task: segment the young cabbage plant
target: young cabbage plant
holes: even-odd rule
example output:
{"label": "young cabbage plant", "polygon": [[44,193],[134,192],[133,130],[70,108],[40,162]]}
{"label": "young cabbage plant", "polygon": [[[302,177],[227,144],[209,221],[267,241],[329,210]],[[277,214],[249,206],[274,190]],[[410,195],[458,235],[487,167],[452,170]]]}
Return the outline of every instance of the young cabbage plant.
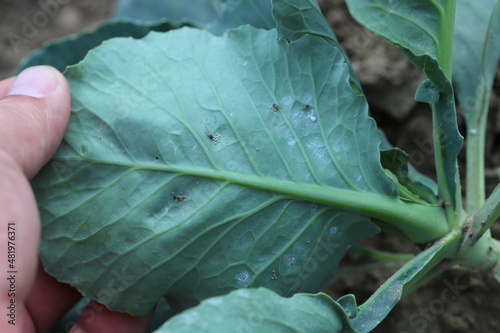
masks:
{"label": "young cabbage plant", "polygon": [[[277,332],[369,332],[383,320],[399,300],[447,267],[479,267],[500,279],[499,244],[488,231],[500,214],[500,187],[485,201],[484,160],[485,122],[494,73],[500,54],[500,1],[410,0],[393,1],[347,0],[353,18],[395,45],[428,77],[416,90],[416,99],[431,105],[437,184],[410,167],[407,153],[388,144],[369,115],[368,104],[352,67],[314,0],[251,0],[233,1],[197,0],[207,11],[202,14],[186,1],[164,1],[147,11],[149,4],[131,1],[118,2],[117,17],[138,13],[146,23],[118,17],[92,32],[48,45],[29,58],[22,67],[41,63],[57,65],[69,80],[72,96],[72,115],[66,135],[56,155],[32,182],[41,212],[43,227],[40,254],[46,271],[111,309],[142,316],[164,297],[175,315],[156,332]],[[412,243],[424,245],[425,250],[410,259],[365,302],[359,306],[352,294],[336,300],[320,292],[339,270],[339,261],[358,239],[381,231],[391,232]],[[462,106],[467,126],[467,178],[463,205],[456,157],[464,141],[457,128],[455,94]]]}

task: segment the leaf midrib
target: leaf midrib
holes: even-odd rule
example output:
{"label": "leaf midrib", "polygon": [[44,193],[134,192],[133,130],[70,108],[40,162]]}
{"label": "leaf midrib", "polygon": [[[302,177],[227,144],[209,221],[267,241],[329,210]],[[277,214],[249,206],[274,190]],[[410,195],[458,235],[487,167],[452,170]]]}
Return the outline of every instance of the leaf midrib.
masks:
{"label": "leaf midrib", "polygon": [[[287,198],[323,204],[332,208],[359,214],[370,218],[374,218],[397,225],[402,230],[412,231],[410,237],[418,240],[423,239],[434,240],[448,232],[447,227],[442,223],[446,221],[442,208],[437,206],[427,206],[402,201],[397,198],[378,193],[345,189],[319,184],[310,184],[279,180],[274,178],[242,174],[221,170],[172,165],[160,165],[143,162],[139,164],[86,158],[88,163],[95,164],[111,165],[129,168],[131,172],[145,170],[169,173],[176,173],[182,176],[193,176],[208,179],[224,181],[246,187],[283,195]],[[65,161],[81,161],[81,158],[66,158]],[[420,231],[415,235],[415,229]]]}

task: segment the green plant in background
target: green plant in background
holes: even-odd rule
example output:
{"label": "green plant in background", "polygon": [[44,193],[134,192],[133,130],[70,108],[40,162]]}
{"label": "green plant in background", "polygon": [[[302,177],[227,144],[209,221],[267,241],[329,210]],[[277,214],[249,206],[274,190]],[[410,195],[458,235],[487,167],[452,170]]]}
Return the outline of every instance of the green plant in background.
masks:
{"label": "green plant in background", "polygon": [[[72,90],[72,116],[65,138],[54,158],[32,182],[41,211],[43,232],[40,252],[46,271],[113,310],[139,315],[147,313],[163,296],[175,315],[156,332],[277,332],[369,332],[380,323],[401,298],[447,267],[482,268],[500,280],[499,242],[491,238],[489,228],[499,216],[500,191],[498,186],[485,203],[484,168],[484,128],[493,76],[500,53],[500,1],[431,0],[393,1],[347,0],[352,15],[366,27],[396,45],[428,77],[416,91],[416,99],[428,103],[432,109],[437,184],[415,171],[408,163],[408,154],[386,142],[368,111],[368,104],[349,62],[314,0],[233,1],[199,0],[195,4],[184,1],[118,3],[116,15],[144,20],[114,19],[92,32],[50,44],[35,53],[18,69],[37,64],[51,64],[64,71]],[[427,244],[427,249],[414,257],[393,255],[408,261],[364,303],[358,306],[352,294],[336,300],[320,292],[338,271],[339,261],[361,236],[376,234],[381,228],[415,244]],[[467,179],[463,206],[456,158],[463,141],[456,124],[455,93],[462,107],[467,125]],[[363,248],[374,257],[385,257],[375,250]]]}

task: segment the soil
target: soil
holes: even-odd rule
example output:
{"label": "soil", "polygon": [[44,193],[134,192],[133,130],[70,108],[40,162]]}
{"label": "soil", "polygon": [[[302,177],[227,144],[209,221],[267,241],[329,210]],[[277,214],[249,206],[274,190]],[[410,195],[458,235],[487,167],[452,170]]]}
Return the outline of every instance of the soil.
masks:
{"label": "soil", "polygon": [[[408,151],[411,160],[418,170],[432,178],[435,173],[432,151],[423,151],[421,143],[432,135],[430,111],[427,106],[415,102],[413,96],[416,88],[423,78],[422,74],[414,68],[398,49],[367,31],[351,19],[342,0],[319,0],[320,5],[351,61],[370,103],[372,115],[394,145]],[[487,274],[473,271],[449,271],[440,275],[399,303],[386,319],[373,332],[400,333],[426,332],[431,333],[500,332],[500,284]],[[18,0],[1,0],[0,23],[0,42],[3,47],[0,56],[0,79],[8,77],[19,63],[30,51],[39,47],[46,41],[93,27],[110,15],[114,0],[97,1],[87,0],[77,1],[61,0],[44,1]],[[486,150],[487,196],[499,182],[500,148],[500,71],[498,71],[492,96]],[[395,270],[380,269],[347,275],[337,280],[328,291],[335,297],[350,293],[355,294],[360,304]],[[364,242],[383,250],[413,252],[416,248],[388,235],[382,234]],[[493,229],[494,238],[500,239],[500,227],[498,223]],[[58,4],[46,10],[50,15],[44,14],[42,3]],[[464,153],[459,157],[460,171],[464,170]],[[464,122],[460,119],[460,131],[465,134]]]}
{"label": "soil", "polygon": [[38,1],[28,0],[0,0],[0,43],[2,50],[0,57],[0,79],[8,77],[19,64],[19,61],[35,49],[39,48],[44,42],[64,36],[70,35],[92,27],[107,19],[111,12],[114,0],[95,1],[91,0],[72,1],[68,0],[42,0]]}

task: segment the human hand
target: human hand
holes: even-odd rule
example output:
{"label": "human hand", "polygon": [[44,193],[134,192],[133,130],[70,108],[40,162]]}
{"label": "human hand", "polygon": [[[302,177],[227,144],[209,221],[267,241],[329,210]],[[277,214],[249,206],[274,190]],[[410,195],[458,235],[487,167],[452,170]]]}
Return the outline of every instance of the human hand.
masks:
{"label": "human hand", "polygon": [[[29,181],[48,161],[55,152],[61,141],[69,120],[70,110],[70,97],[68,85],[64,77],[56,69],[46,66],[37,66],[25,70],[19,76],[0,81],[0,329],[2,333],[18,332],[27,333],[35,332],[39,333],[46,332],[81,298],[80,294],[70,286],[59,282],[44,272],[43,268],[38,261],[38,250],[40,235],[40,219],[35,199]],[[150,316],[134,317],[121,313],[111,312],[101,305],[92,301],[84,311],[70,332],[74,333],[91,332],[143,332],[147,326]]]}

